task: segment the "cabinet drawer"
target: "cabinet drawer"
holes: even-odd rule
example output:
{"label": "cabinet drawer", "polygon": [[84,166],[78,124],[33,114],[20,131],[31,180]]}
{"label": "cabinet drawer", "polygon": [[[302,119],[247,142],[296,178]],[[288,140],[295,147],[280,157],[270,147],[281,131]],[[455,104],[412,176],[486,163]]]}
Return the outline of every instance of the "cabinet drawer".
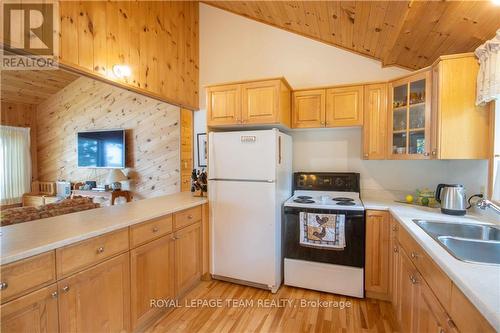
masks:
{"label": "cabinet drawer", "polygon": [[129,245],[128,228],[127,228],[96,237],[74,244],[56,250],[57,270],[57,274],[58,278],[63,277],[76,272],[86,267],[90,266],[129,249]]}
{"label": "cabinet drawer", "polygon": [[452,282],[447,276],[436,264],[424,250],[417,243],[413,238],[403,227],[399,226],[398,235],[400,243],[408,254],[411,260],[432,290],[440,301],[444,308],[448,311],[450,310],[450,306]]}
{"label": "cabinet drawer", "polygon": [[1,268],[1,279],[2,287],[0,290],[1,303],[3,303],[24,294],[56,281],[55,267],[55,255],[54,251],[51,251],[2,266]]}
{"label": "cabinet drawer", "polygon": [[174,226],[175,230],[177,230],[184,227],[199,221],[201,220],[201,205],[196,207],[184,210],[174,214]]}
{"label": "cabinet drawer", "polygon": [[168,215],[152,221],[145,222],[130,228],[130,243],[132,248],[150,241],[166,234],[172,232],[172,215]]}

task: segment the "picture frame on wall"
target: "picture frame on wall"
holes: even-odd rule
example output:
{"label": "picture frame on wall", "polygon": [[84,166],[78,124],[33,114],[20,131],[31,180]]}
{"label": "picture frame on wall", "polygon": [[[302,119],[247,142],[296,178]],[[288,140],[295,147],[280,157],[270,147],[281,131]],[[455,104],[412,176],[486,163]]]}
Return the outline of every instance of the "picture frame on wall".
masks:
{"label": "picture frame on wall", "polygon": [[197,147],[198,157],[197,155],[198,161],[198,166],[201,167],[207,167],[207,148],[208,150],[207,143],[207,134],[205,133],[198,133],[197,136]]}

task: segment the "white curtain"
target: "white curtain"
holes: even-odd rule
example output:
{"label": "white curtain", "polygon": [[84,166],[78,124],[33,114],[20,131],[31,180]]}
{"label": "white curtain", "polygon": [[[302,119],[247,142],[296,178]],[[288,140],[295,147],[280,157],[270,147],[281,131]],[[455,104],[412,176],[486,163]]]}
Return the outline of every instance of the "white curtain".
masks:
{"label": "white curtain", "polygon": [[30,191],[31,185],[31,165],[30,142],[30,128],[6,126],[0,126],[0,202],[2,205],[13,204],[21,202],[22,195]]}
{"label": "white curtain", "polygon": [[496,36],[476,49],[475,53],[479,60],[480,67],[477,79],[477,87],[476,104],[479,105],[489,102],[496,99],[500,99],[500,29],[496,31]]}

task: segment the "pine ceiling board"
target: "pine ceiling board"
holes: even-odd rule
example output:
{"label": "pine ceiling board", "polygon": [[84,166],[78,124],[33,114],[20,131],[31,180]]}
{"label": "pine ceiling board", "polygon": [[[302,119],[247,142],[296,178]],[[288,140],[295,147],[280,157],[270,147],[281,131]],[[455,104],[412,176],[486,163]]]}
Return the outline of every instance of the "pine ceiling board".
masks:
{"label": "pine ceiling board", "polygon": [[414,2],[406,19],[405,23],[394,48],[391,53],[389,63],[398,63],[405,62],[407,66],[414,69],[419,69],[415,65],[421,49],[429,47],[424,42],[434,26],[440,19],[446,9],[447,4],[444,2],[427,2],[419,1]]}
{"label": "pine ceiling board", "polygon": [[1,80],[1,100],[7,102],[21,102],[29,104],[38,104],[57,92],[78,78],[78,76],[61,70],[40,70],[36,71],[28,70],[8,70],[2,71]]}
{"label": "pine ceiling board", "polygon": [[483,42],[495,36],[495,32],[500,26],[500,6],[496,6],[490,1],[411,1],[202,1],[210,5],[265,23],[382,61],[383,65],[393,65],[413,69],[421,68],[429,65],[441,55],[456,53],[470,52]]}

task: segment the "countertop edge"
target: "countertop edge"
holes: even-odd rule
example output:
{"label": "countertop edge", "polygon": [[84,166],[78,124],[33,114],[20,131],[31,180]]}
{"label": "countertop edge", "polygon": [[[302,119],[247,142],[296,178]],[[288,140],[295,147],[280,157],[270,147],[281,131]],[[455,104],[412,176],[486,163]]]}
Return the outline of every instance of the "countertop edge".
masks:
{"label": "countertop edge", "polygon": [[[488,306],[478,297],[471,290],[469,286],[452,270],[434,253],[434,250],[428,247],[425,241],[420,239],[420,236],[415,233],[407,224],[402,217],[398,216],[398,212],[391,205],[382,203],[376,203],[370,202],[369,204],[365,204],[365,210],[381,210],[390,212],[413,238],[417,242],[445,273],[450,279],[476,308],[492,326],[492,327],[498,331],[500,330],[500,320],[495,314],[488,310]],[[426,236],[431,240],[434,241],[430,236]],[[456,260],[452,256],[448,254],[452,259]]]}
{"label": "countertop edge", "polygon": [[0,257],[0,265],[5,265],[43,253],[52,251],[56,249],[95,237],[124,228],[126,228],[141,223],[180,211],[208,203],[208,198],[200,198],[198,202],[193,202],[185,204],[181,204],[173,209],[162,211],[163,212],[129,220],[123,223],[119,223],[100,229],[78,235],[45,245],[22,251],[18,254]]}

